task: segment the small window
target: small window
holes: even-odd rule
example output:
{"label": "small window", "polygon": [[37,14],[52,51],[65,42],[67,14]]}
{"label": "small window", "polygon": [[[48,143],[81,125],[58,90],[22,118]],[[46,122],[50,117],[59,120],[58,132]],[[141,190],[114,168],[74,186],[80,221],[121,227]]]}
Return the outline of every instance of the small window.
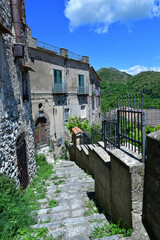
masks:
{"label": "small window", "polygon": [[79,87],[84,87],[84,75],[79,74],[78,77],[79,75]]}
{"label": "small window", "polygon": [[62,84],[62,72],[63,71],[54,69],[54,82],[55,86],[57,84]]}
{"label": "small window", "polygon": [[81,115],[80,113],[81,117],[82,118],[86,118],[86,107],[87,106],[83,105],[81,107]]}
{"label": "small window", "polygon": [[69,117],[69,108],[65,109],[64,110],[64,118],[65,122],[67,122]]}
{"label": "small window", "polygon": [[92,110],[94,110],[94,98],[92,98]]}
{"label": "small window", "polygon": [[38,107],[40,108],[38,109],[41,109],[43,105],[41,104],[43,103],[39,103]]}
{"label": "small window", "polygon": [[22,72],[22,90],[23,100],[25,101],[29,101],[29,97],[28,84],[28,73],[26,72]]}

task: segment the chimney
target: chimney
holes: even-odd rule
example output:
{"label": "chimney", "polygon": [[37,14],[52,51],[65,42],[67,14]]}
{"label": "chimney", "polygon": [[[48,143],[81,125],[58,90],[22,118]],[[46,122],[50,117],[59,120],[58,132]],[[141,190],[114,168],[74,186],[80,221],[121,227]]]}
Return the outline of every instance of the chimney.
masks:
{"label": "chimney", "polygon": [[68,57],[68,49],[61,48],[60,51],[60,55],[64,57]]}
{"label": "chimney", "polygon": [[82,56],[82,62],[90,64],[89,63],[89,57],[85,56]]}

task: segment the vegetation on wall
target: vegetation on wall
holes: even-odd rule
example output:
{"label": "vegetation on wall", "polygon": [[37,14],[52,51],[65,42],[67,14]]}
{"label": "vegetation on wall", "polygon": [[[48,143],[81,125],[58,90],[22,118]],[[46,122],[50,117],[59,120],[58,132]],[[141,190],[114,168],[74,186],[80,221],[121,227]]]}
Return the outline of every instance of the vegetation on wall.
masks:
{"label": "vegetation on wall", "polygon": [[89,123],[89,120],[84,120],[84,121],[80,118],[82,117],[74,116],[76,117],[71,117],[69,118],[67,123],[65,125],[72,135],[73,131],[72,133],[72,128],[77,127],[78,127],[82,130],[86,129],[86,130],[90,132],[91,131],[91,127]]}
{"label": "vegetation on wall", "polygon": [[144,108],[147,109],[152,108],[156,108],[160,109],[160,73],[158,72],[151,71],[145,72],[140,73],[134,76],[132,76],[124,72],[118,71],[117,69],[111,68],[103,68],[97,71],[97,72],[101,79],[101,90],[102,94],[101,99],[101,104],[102,112],[105,112],[109,110],[117,107],[117,97],[122,95],[123,94],[127,93],[131,94],[136,93],[143,93],[144,97]]}
{"label": "vegetation on wall", "polygon": [[[45,196],[45,180],[49,178],[49,176],[53,173],[52,169],[52,165],[47,163],[46,158],[44,154],[38,155],[36,153],[36,162],[38,167],[37,176],[25,192],[23,189],[17,187],[14,180],[10,178],[6,175],[0,175],[0,240],[17,239],[21,239],[22,235],[24,235],[27,237],[24,239],[31,239],[38,240],[47,235],[47,228],[41,228],[37,230],[30,229],[30,225],[35,224],[35,215],[33,212],[33,210],[39,209],[40,205],[37,201],[39,199],[43,199]],[[47,239],[49,238],[44,238]]]}

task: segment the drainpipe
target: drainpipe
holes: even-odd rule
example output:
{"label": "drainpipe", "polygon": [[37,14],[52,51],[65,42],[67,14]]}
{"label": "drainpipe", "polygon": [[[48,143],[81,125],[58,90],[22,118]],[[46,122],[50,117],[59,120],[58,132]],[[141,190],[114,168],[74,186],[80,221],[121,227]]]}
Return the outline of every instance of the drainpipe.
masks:
{"label": "drainpipe", "polygon": [[[65,125],[64,127],[65,121],[64,105],[66,100],[64,95],[63,104],[63,145],[64,147],[65,137]],[[65,72],[64,87],[64,91],[65,89],[65,84],[67,87],[66,81],[67,67],[67,62],[66,64],[67,60],[67,59],[64,60]],[[66,90],[67,92],[67,89]]]}
{"label": "drainpipe", "polygon": [[16,0],[11,0],[12,12],[13,17],[13,21],[15,29],[16,37],[16,42],[18,43],[22,43],[21,27],[21,23],[19,13],[19,8],[18,1]]}
{"label": "drainpipe", "polygon": [[90,105],[91,97],[90,94],[91,96],[90,87],[91,83],[90,78],[91,77],[90,72],[90,66],[89,69],[89,121],[91,125],[91,105],[90,107],[91,103]]}

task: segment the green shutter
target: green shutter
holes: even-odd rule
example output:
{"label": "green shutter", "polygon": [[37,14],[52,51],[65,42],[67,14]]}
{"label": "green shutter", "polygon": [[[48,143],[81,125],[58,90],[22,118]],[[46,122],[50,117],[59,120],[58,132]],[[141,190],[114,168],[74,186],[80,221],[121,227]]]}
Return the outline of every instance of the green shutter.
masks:
{"label": "green shutter", "polygon": [[79,87],[84,87],[84,75],[79,75]]}
{"label": "green shutter", "polygon": [[62,71],[58,70],[54,70],[54,83],[57,84],[62,84]]}

